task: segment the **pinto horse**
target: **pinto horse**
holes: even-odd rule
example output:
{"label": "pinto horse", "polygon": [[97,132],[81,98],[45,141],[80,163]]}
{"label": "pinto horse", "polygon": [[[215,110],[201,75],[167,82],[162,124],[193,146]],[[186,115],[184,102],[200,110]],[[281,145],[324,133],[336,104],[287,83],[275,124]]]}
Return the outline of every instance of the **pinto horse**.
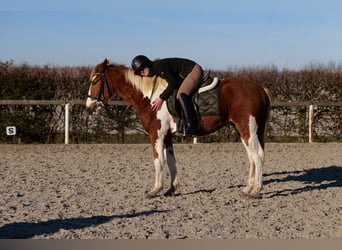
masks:
{"label": "pinto horse", "polygon": [[[122,65],[110,64],[107,59],[95,66],[90,75],[91,82],[86,103],[87,109],[91,112],[103,106],[111,97],[114,92],[131,104],[136,110],[144,129],[148,132],[153,151],[155,174],[155,184],[147,196],[150,198],[154,197],[163,189],[162,170],[167,165],[170,172],[171,186],[163,195],[168,196],[174,195],[179,184],[177,176],[176,162],[173,148],[172,137],[176,130],[176,119],[169,112],[165,101],[159,111],[152,111],[151,102],[156,99],[167,86],[167,82],[159,77],[143,77],[135,75],[133,70]],[[247,152],[250,164],[250,169],[246,187],[242,189],[243,194],[252,197],[257,197],[262,188],[262,169],[264,162],[265,133],[270,109],[270,99],[266,89],[259,85],[246,79],[238,78],[220,79],[219,92],[219,105],[221,115],[201,116],[200,121],[202,135],[209,134],[230,123],[234,125]]]}

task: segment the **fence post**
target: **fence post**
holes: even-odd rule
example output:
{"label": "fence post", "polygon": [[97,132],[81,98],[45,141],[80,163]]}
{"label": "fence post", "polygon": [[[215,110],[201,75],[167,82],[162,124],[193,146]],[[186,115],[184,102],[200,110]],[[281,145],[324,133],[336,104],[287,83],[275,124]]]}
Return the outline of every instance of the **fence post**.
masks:
{"label": "fence post", "polygon": [[69,120],[70,112],[69,114],[70,105],[71,104],[67,103],[65,105],[65,144],[69,144]]}
{"label": "fence post", "polygon": [[197,137],[194,137],[193,140],[193,144],[197,144]]}
{"label": "fence post", "polygon": [[313,122],[314,116],[313,109],[313,105],[310,105],[309,108],[309,143],[312,143],[313,141]]}

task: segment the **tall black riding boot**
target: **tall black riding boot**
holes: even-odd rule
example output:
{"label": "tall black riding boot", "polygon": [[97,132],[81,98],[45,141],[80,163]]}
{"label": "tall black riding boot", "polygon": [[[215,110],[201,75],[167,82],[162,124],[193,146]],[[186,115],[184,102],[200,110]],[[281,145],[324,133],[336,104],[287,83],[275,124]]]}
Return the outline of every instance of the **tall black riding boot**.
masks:
{"label": "tall black riding boot", "polygon": [[185,136],[192,135],[198,135],[199,133],[199,127],[198,120],[194,106],[193,102],[192,101],[189,96],[183,93],[182,92],[179,96],[178,100],[181,107],[184,115],[183,119],[184,119],[185,130],[184,132]]}
{"label": "tall black riding boot", "polygon": [[175,103],[175,107],[177,112],[179,116],[177,119],[176,124],[176,131],[175,135],[178,136],[182,137],[185,136],[184,133],[184,126],[183,122],[184,116],[182,109],[180,106],[178,99],[176,99]]}
{"label": "tall black riding boot", "polygon": [[[184,133],[184,126],[183,121],[182,119],[184,118],[177,118],[176,125],[176,131],[175,135],[178,136],[182,137],[185,136]],[[183,116],[184,115],[180,116],[183,117]]]}

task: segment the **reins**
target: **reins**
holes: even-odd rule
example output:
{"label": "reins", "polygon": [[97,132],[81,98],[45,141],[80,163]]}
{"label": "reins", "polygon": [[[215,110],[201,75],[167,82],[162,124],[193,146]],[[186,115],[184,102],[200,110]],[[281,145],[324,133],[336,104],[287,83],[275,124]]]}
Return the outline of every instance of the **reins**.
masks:
{"label": "reins", "polygon": [[[105,69],[104,73],[95,73],[93,77],[97,76],[101,76],[101,83],[99,92],[97,96],[92,95],[88,94],[87,96],[93,100],[96,100],[97,102],[101,102],[101,105],[105,110],[109,116],[109,117],[114,118],[116,118],[114,114],[111,111],[109,107],[110,106],[108,103],[104,101],[104,92],[106,87],[110,97],[111,95],[112,97],[112,92],[109,85],[108,81],[105,74],[106,74],[106,70]],[[156,82],[154,82],[150,98],[148,99],[151,100],[154,93],[156,89]],[[143,109],[148,105],[150,105],[150,102],[149,102],[142,106],[141,107],[137,107],[137,110],[138,112]],[[99,81],[98,80],[96,81],[92,80],[90,84],[94,85],[98,84]]]}
{"label": "reins", "polygon": [[149,99],[152,100],[152,97],[155,91],[156,85],[157,85],[155,81],[153,85],[153,86],[150,97]]}

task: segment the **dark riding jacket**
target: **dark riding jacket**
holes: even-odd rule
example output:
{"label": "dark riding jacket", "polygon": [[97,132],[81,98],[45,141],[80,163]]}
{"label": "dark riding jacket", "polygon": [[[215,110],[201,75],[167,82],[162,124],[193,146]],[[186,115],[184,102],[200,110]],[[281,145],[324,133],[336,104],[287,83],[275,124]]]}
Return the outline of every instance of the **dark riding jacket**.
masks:
{"label": "dark riding jacket", "polygon": [[152,66],[150,69],[150,75],[152,76],[156,75],[166,80],[168,84],[167,88],[160,94],[160,99],[164,100],[168,99],[173,93],[174,90],[179,88],[186,77],[193,69],[196,64],[194,61],[188,59],[178,58],[167,58],[163,59],[152,61]]}

